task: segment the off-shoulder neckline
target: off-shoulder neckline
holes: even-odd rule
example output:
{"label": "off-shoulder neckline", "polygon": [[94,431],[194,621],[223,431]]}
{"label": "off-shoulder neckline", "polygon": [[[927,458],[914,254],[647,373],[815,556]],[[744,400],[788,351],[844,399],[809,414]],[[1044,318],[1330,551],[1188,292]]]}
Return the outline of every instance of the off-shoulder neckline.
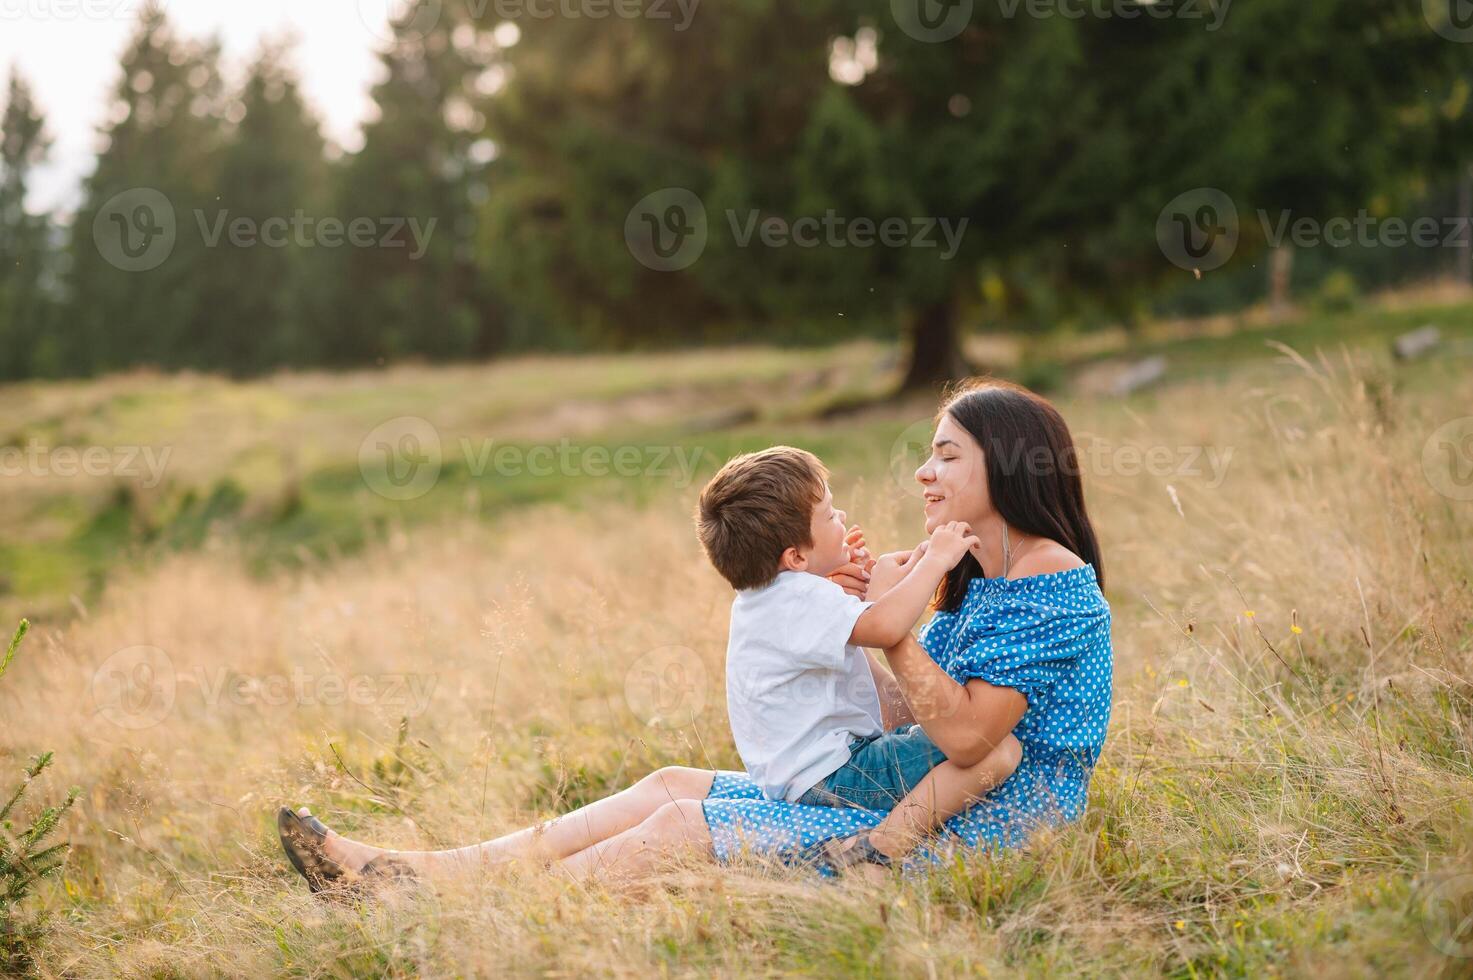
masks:
{"label": "off-shoulder neckline", "polygon": [[1093,565],[1087,563],[1074,568],[1011,579],[1002,577],[989,578],[980,576],[972,579],[968,586],[969,590],[981,587],[989,591],[1034,591],[1060,587],[1069,587],[1096,583],[1097,579]]}

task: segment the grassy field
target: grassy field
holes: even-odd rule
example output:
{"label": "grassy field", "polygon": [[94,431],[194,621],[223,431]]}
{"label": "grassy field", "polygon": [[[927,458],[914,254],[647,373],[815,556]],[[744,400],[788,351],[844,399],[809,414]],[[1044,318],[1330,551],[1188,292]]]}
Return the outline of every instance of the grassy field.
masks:
{"label": "grassy field", "polygon": [[[1470,975],[1473,958],[1473,499],[1439,442],[1473,405],[1473,360],[1449,356],[1401,366],[1385,355],[1386,336],[1433,320],[1456,338],[1473,334],[1473,307],[1367,311],[1228,337],[1153,342],[1176,365],[1171,384],[1121,400],[1059,394],[1086,460],[1086,488],[1106,559],[1117,662],[1112,726],[1084,820],[1022,852],[972,858],[922,880],[821,885],[779,868],[673,865],[646,884],[579,886],[531,870],[354,907],[314,901],[280,856],[271,816],[280,802],[305,802],[354,835],[405,848],[479,841],[603,795],[664,764],[734,767],[721,684],[729,590],[702,561],[688,518],[699,483],[728,453],[781,440],[811,447],[834,466],[836,497],[883,548],[913,545],[922,528],[906,450],[935,406],[892,402],[833,417],[820,409],[894,377],[893,352],[879,347],[516,361],[494,366],[231,381],[143,376],[0,389],[10,445],[103,446],[115,470],[126,446],[171,452],[161,479],[45,472],[5,478],[0,524],[6,613],[31,615],[36,628],[0,685],[0,760],[11,773],[46,748],[58,761],[30,794],[42,800],[83,788],[64,830],[74,847],[66,869],[38,897],[51,929],[35,960],[43,976],[648,974],[993,975]],[[437,439],[431,486],[396,484],[376,462],[383,444],[421,454]]]}

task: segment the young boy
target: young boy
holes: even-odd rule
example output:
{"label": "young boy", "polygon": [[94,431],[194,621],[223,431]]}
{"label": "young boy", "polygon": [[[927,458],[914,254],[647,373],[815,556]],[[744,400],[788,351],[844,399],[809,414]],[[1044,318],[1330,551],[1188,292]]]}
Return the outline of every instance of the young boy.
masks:
{"label": "young boy", "polygon": [[[856,806],[890,813],[878,829],[880,838],[913,840],[932,831],[1011,774],[1021,759],[1021,745],[1010,735],[982,762],[967,768],[950,763],[918,725],[884,731],[872,660],[861,647],[888,648],[899,643],[919,619],[946,573],[978,542],[963,523],[938,527],[905,579],[878,600],[865,603],[824,577],[849,560],[844,513],[834,507],[826,469],[812,453],[789,447],[776,447],[731,459],[704,488],[697,510],[698,535],[711,562],[735,589],[727,658],[728,711],[734,739],[747,771],[769,799],[830,806]],[[884,865],[905,852],[881,854],[864,834],[843,866],[862,860]]]}

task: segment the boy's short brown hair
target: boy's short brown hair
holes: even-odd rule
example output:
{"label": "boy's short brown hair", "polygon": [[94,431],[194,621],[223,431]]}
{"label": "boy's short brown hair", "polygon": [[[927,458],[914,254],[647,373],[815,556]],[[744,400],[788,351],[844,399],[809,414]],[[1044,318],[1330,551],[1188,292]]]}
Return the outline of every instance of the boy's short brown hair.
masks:
{"label": "boy's short brown hair", "polygon": [[811,524],[814,506],[824,499],[828,477],[827,470],[814,454],[792,447],[780,446],[735,457],[727,462],[701,492],[696,518],[699,539],[713,565],[733,587],[740,590],[765,586],[777,576],[782,553],[789,547],[813,547]]}

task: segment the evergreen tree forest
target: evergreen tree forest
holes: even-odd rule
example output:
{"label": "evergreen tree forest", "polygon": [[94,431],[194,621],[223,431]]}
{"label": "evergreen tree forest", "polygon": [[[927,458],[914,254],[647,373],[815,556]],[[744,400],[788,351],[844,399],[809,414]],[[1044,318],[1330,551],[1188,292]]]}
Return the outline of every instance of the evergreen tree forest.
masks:
{"label": "evergreen tree forest", "polygon": [[[0,378],[85,376],[143,366],[251,375],[276,369],[484,359],[524,350],[613,349],[741,342],[824,343],[864,334],[903,342],[906,384],[928,385],[962,373],[966,334],[1135,324],[1155,315],[1219,311],[1306,292],[1335,269],[1366,287],[1453,273],[1461,247],[1294,246],[1278,216],[1324,222],[1361,213],[1455,221],[1470,162],[1473,47],[1446,39],[1420,5],[1351,0],[1260,0],[1239,6],[1203,0],[1194,16],[1125,16],[1044,16],[1027,3],[971,4],[962,23],[906,18],[902,0],[730,0],[685,8],[644,3],[641,16],[514,18],[475,0],[420,0],[404,9],[377,54],[383,64],[360,149],[331,146],[300,84],[290,44],[264,43],[241,78],[227,77],[217,41],[182,35],[160,5],[140,13],[107,97],[98,159],[70,213],[31,214],[26,193],[49,148],[46,109],[17,72],[0,95]],[[1232,221],[1232,258],[1208,268],[1174,260],[1159,238],[1171,202],[1206,188],[1233,203],[1234,217],[1183,205],[1203,232]]]}

